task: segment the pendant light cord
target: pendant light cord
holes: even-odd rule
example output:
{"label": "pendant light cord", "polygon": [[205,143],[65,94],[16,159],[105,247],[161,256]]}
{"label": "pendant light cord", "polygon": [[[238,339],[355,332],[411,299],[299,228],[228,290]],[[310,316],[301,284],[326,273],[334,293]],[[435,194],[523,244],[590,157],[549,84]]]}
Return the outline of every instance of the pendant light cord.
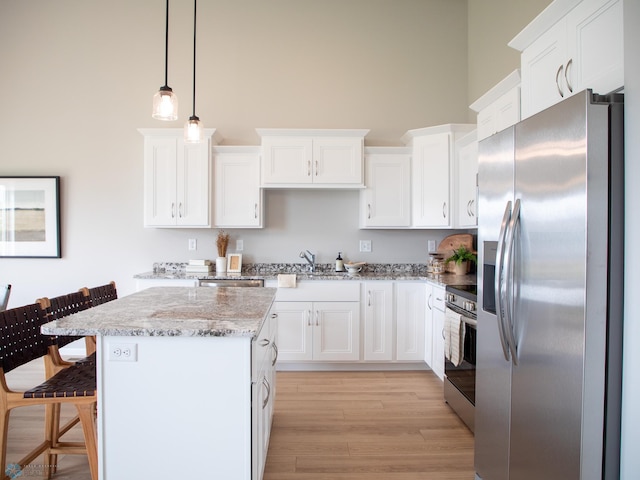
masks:
{"label": "pendant light cord", "polygon": [[193,65],[193,117],[195,117],[195,110],[196,88],[196,29],[197,7],[197,0],[194,0],[194,26],[193,30],[194,34],[193,47],[194,56]]}
{"label": "pendant light cord", "polygon": [[169,32],[168,34],[169,26],[169,0],[166,0],[166,14],[165,37],[165,87],[168,87],[168,44]]}

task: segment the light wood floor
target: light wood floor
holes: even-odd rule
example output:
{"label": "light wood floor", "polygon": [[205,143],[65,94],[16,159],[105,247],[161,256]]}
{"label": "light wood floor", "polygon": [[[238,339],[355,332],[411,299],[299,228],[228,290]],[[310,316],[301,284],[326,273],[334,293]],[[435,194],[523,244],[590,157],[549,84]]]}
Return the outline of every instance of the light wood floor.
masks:
{"label": "light wood floor", "polygon": [[443,401],[442,384],[430,371],[410,372],[278,372],[275,411],[264,480],[470,480],[474,479],[473,460],[473,435]]}
{"label": "light wood floor", "polygon": [[[275,411],[264,480],[473,480],[473,435],[442,400],[442,383],[429,371],[414,372],[278,372]],[[8,444],[8,462],[15,461],[43,437],[43,408],[33,407],[15,409],[11,414]],[[87,458],[81,455],[66,455],[59,458],[55,480],[90,480]],[[8,375],[9,386],[13,388],[28,387],[42,380],[43,370],[41,362],[34,362]],[[39,461],[19,478],[39,478]],[[82,440],[81,430],[77,427],[71,433],[76,440]],[[74,413],[71,407],[63,412],[68,418]]]}

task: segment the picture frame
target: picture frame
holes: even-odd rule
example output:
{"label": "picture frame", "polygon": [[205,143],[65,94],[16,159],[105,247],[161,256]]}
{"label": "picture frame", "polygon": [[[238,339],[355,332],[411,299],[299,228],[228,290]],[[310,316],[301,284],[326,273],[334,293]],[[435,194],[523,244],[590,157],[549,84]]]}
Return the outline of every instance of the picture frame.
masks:
{"label": "picture frame", "polygon": [[61,258],[61,243],[60,234],[61,230],[60,213],[60,176],[10,176],[0,178],[0,258]]}
{"label": "picture frame", "polygon": [[227,255],[227,273],[240,273],[242,266],[242,254],[233,253]]}

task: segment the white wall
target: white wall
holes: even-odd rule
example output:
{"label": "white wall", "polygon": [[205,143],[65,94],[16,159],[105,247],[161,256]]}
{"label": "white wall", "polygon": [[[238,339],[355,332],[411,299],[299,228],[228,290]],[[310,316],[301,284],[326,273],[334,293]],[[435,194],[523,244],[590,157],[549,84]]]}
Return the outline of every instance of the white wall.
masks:
{"label": "white wall", "polygon": [[[545,8],[550,4],[552,0],[468,0],[468,97],[470,105],[511,72],[520,66],[520,56],[519,52],[507,46],[508,42]],[[475,112],[470,112],[470,119],[475,120]]]}
{"label": "white wall", "polygon": [[[164,82],[164,0],[91,2],[30,0],[0,0],[0,175],[60,175],[62,179],[62,259],[0,259],[0,283],[13,283],[10,307],[30,303],[40,296],[52,296],[115,280],[122,295],[134,291],[133,274],[150,270],[154,261],[185,261],[194,255],[187,250],[187,238],[198,238],[200,249],[212,249],[216,231],[144,229],[142,225],[142,139],[137,127],[180,127],[192,111],[192,2],[171,2],[168,82],[180,98],[180,120],[163,123],[150,118],[152,96]],[[322,0],[244,0],[212,0],[198,4],[197,113],[207,127],[217,127],[226,144],[258,144],[257,127],[371,128],[368,145],[399,145],[401,135],[408,129],[467,120],[467,0]],[[333,261],[339,249],[363,261],[425,261],[427,238],[443,236],[447,232],[359,232],[356,193],[327,191],[323,193],[273,192],[267,194],[267,229],[232,233],[244,237],[247,261],[292,262],[302,248],[316,249],[320,261]],[[372,239],[374,251],[367,259],[353,253],[360,238]]]}
{"label": "white wall", "polygon": [[636,47],[640,44],[640,32],[637,27],[640,23],[640,2],[624,0],[625,80],[625,184],[626,205],[625,214],[626,244],[625,255],[626,259],[625,280],[625,322],[623,352],[623,392],[621,472],[621,480],[631,480],[637,478],[640,471],[640,455],[638,455],[638,445],[640,441],[640,375],[640,347],[640,312],[634,302],[640,289],[640,252],[634,247],[640,243],[640,217],[637,212],[637,207],[640,203],[640,192],[638,188],[640,181],[640,141],[637,134],[640,129],[640,63]]}

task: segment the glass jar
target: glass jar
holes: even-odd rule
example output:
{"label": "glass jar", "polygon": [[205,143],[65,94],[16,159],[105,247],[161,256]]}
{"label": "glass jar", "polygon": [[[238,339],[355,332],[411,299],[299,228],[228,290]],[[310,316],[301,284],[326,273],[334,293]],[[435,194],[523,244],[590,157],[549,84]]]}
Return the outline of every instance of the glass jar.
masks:
{"label": "glass jar", "polygon": [[438,274],[442,274],[445,270],[445,266],[444,259],[442,254],[437,254],[433,253],[429,255],[429,260],[427,266],[427,273]]}

